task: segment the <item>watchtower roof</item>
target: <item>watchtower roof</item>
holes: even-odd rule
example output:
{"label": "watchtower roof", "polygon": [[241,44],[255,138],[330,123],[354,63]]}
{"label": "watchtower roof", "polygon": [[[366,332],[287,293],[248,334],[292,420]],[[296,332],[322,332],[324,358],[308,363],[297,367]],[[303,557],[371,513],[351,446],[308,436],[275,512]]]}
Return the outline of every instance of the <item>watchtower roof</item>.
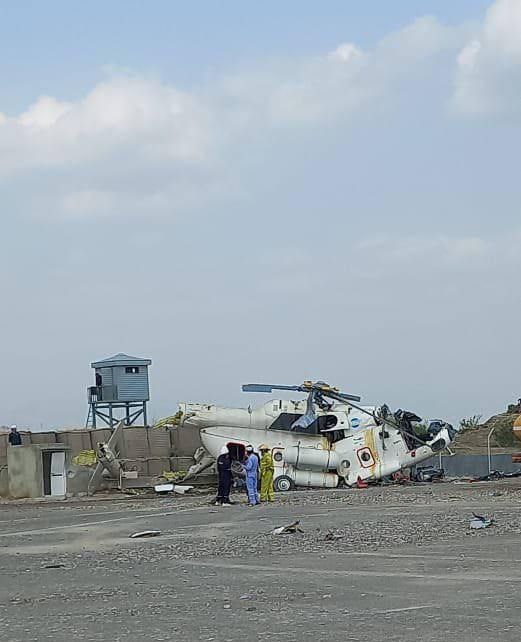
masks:
{"label": "watchtower roof", "polygon": [[150,359],[141,358],[132,356],[123,353],[119,353],[111,357],[91,363],[91,367],[96,369],[99,368],[107,368],[121,366],[148,366],[152,363]]}

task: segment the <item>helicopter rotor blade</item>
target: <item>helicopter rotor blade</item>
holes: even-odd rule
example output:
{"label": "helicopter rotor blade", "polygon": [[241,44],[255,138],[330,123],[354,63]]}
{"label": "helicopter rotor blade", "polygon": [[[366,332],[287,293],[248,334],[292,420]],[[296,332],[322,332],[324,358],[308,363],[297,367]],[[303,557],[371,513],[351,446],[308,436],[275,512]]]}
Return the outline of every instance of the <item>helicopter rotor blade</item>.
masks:
{"label": "helicopter rotor blade", "polygon": [[242,392],[261,392],[270,393],[274,390],[279,390],[300,391],[302,386],[288,386],[280,385],[258,384],[246,384],[242,386]]}
{"label": "helicopter rotor blade", "polygon": [[356,395],[352,395],[344,393],[338,393],[338,397],[347,401],[359,402],[361,401],[361,397]]}

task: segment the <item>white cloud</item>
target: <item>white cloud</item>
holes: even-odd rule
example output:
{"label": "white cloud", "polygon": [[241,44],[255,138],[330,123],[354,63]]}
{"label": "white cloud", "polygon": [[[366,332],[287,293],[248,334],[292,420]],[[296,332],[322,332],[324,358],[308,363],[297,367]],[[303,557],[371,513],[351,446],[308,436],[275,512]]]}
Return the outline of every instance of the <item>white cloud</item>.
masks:
{"label": "white cloud", "polygon": [[462,48],[457,60],[458,66],[454,96],[454,105],[460,113],[477,116],[506,114],[521,117],[521,0],[496,0],[487,12],[484,22],[476,36]]}
{"label": "white cloud", "polygon": [[317,261],[317,248],[310,248],[306,251],[300,247],[288,246],[276,252],[269,252],[261,257],[260,263],[265,271],[263,289],[267,292],[293,293],[300,296],[310,291],[319,291],[327,284],[335,283],[337,287],[346,288],[360,296],[362,292],[387,291],[388,282],[397,284],[429,283],[434,293],[445,281],[456,282],[459,278],[475,285],[484,280],[493,281],[506,275],[505,284],[510,283],[521,263],[521,257],[518,251],[521,233],[515,232],[487,240],[478,236],[424,236],[365,238],[345,247],[342,254],[321,255]]}
{"label": "white cloud", "polygon": [[[69,214],[78,216],[122,214],[138,212],[145,215],[157,212],[173,212],[197,192],[209,173],[216,170],[213,115],[196,96],[148,78],[125,76],[110,79],[97,85],[83,98],[75,102],[61,102],[49,96],[41,97],[21,115],[0,119],[0,180],[22,176],[27,188],[18,196],[38,216]],[[39,180],[43,171],[46,181]],[[210,188],[215,179],[207,181]],[[166,196],[172,198],[165,204]]]}
{"label": "white cloud", "polygon": [[114,205],[114,198],[110,193],[97,190],[85,190],[70,192],[64,195],[61,201],[61,209],[66,213],[78,216],[88,216],[93,214],[100,215],[106,215],[111,212]]}
{"label": "white cloud", "polygon": [[352,278],[382,287],[383,283],[396,280],[396,283],[426,283],[434,284],[434,290],[438,289],[445,278],[454,281],[466,274],[473,282],[489,271],[500,243],[504,243],[504,239],[490,242],[478,237],[453,237],[449,236],[427,237],[418,235],[414,237],[390,237],[365,239],[354,246],[353,259],[347,268]]}
{"label": "white cloud", "polygon": [[[217,95],[233,116],[233,121],[246,128],[285,127],[290,128],[336,122],[349,122],[371,110],[378,111],[386,101],[403,95],[404,85],[417,80],[417,72],[443,52],[456,51],[461,41],[460,28],[447,27],[432,17],[424,17],[416,20],[401,30],[387,36],[372,49],[362,51],[355,43],[342,43],[324,55],[292,60],[279,60],[272,64],[226,76],[219,85]],[[413,92],[419,89],[409,87]]]}
{"label": "white cloud", "polygon": [[400,60],[408,66],[413,67],[423,61],[444,51],[450,50],[457,46],[463,32],[460,27],[450,27],[441,23],[433,16],[424,16],[417,19],[402,29],[386,36],[377,48],[381,53],[384,59],[394,63]]}
{"label": "white cloud", "polygon": [[363,55],[361,50],[355,45],[351,43],[343,43],[328,55],[329,59],[333,60],[337,60],[343,62],[348,62],[358,58]]}
{"label": "white cloud", "polygon": [[44,96],[38,99],[36,103],[32,106],[16,120],[21,126],[29,128],[40,129],[51,127],[55,125],[60,118],[70,111],[72,107],[71,103],[61,103],[52,97]]}
{"label": "white cloud", "polygon": [[207,157],[210,146],[210,130],[207,110],[193,96],[156,82],[142,78],[118,78],[99,84],[81,100],[75,103],[62,103],[51,97],[41,97],[18,117],[3,119],[0,130],[0,173],[15,170],[56,167],[99,161],[130,146],[136,146],[140,155],[159,160],[201,161]]}
{"label": "white cloud", "polygon": [[357,244],[357,251],[374,253],[374,257],[388,263],[397,262],[406,263],[417,260],[435,261],[441,264],[449,262],[463,264],[476,258],[482,259],[489,253],[489,244],[483,239],[479,237],[452,237],[441,236],[433,238],[419,237],[367,239]]}
{"label": "white cloud", "polygon": [[280,60],[231,74],[190,93],[153,79],[123,74],[100,83],[78,101],[70,102],[47,96],[41,97],[18,116],[0,118],[0,179],[22,174],[28,182],[45,171],[46,182],[34,181],[30,188],[35,203],[48,202],[48,207],[37,207],[40,211],[89,215],[88,211],[104,216],[130,210],[144,213],[171,212],[194,204],[208,193],[224,195],[224,188],[216,190],[216,184],[236,189],[236,182],[231,174],[237,151],[247,144],[251,154],[255,154],[255,143],[262,142],[268,132],[312,130],[318,127],[351,126],[372,111],[381,117],[387,106],[418,89],[415,83],[423,81],[425,65],[440,54],[454,49],[459,30],[444,26],[432,17],[425,17],[384,38],[373,50],[362,51],[353,43],[343,43],[322,55],[290,60]]}
{"label": "white cloud", "polygon": [[483,37],[484,41],[492,50],[504,56],[509,61],[514,60],[521,63],[521,4],[520,0],[496,0],[489,10],[485,22],[483,29]]}
{"label": "white cloud", "polygon": [[459,67],[463,69],[472,69],[476,66],[477,59],[481,50],[482,46],[481,42],[478,40],[473,40],[463,48],[458,56],[458,59],[457,59]]}

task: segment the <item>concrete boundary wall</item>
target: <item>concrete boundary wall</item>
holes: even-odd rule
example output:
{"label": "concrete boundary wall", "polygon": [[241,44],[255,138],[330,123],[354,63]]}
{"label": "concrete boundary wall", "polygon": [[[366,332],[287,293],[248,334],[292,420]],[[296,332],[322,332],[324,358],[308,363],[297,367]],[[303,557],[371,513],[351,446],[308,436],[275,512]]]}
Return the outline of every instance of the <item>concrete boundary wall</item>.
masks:
{"label": "concrete boundary wall", "polygon": [[[478,477],[487,475],[489,471],[488,458],[487,454],[479,455],[462,455],[441,456],[441,465],[447,477]],[[499,454],[491,456],[491,469],[497,471],[508,473],[521,470],[521,464],[512,462],[512,454]],[[440,457],[434,457],[429,460],[418,464],[419,467],[429,465],[436,467],[440,466]]]}
{"label": "concrete boundary wall", "polygon": [[[142,426],[124,427],[120,456],[125,462],[127,470],[136,470],[140,477],[156,477],[167,471],[186,472],[194,462],[193,454],[201,444],[198,430],[192,429],[171,430],[146,428]],[[21,431],[23,446],[62,444],[70,448],[71,459],[84,450],[95,450],[99,442],[108,442],[112,431],[107,428],[38,432]],[[8,433],[2,432],[0,436],[0,497],[6,497],[9,493],[8,472],[7,468],[8,456]],[[86,491],[91,472],[88,468],[72,466],[75,474],[68,480],[71,493]]]}
{"label": "concrete boundary wall", "polygon": [[[136,462],[136,468],[150,475],[158,474],[164,470],[186,470],[196,449],[201,445],[198,431],[190,428],[184,428],[169,430],[156,430],[137,426],[124,429],[122,458]],[[110,437],[111,432],[107,427],[94,430],[72,430],[60,432],[21,432],[24,445],[61,443],[70,447],[72,458],[81,451],[95,449],[98,442],[106,442]],[[452,457],[444,454],[441,458],[441,465],[448,477],[477,477],[488,474],[488,458],[486,454],[471,455],[467,454],[458,454]],[[512,463],[512,454],[492,454],[492,470],[507,472],[513,472],[521,469],[521,464]],[[0,437],[0,470],[7,465],[7,454],[8,434],[2,433]],[[419,466],[431,465],[436,467],[440,466],[440,458],[437,456],[419,464]]]}
{"label": "concrete boundary wall", "polygon": [[[201,444],[198,431],[194,429],[167,430],[163,429],[156,430],[139,426],[133,426],[124,429],[121,457],[132,460],[155,459],[168,459],[172,457],[182,457],[191,458]],[[107,442],[112,432],[107,427],[89,430],[74,430],[39,432],[20,431],[24,445],[61,443],[70,447],[72,458],[83,450],[95,450],[98,442]],[[0,469],[7,464],[8,433],[0,433]]]}

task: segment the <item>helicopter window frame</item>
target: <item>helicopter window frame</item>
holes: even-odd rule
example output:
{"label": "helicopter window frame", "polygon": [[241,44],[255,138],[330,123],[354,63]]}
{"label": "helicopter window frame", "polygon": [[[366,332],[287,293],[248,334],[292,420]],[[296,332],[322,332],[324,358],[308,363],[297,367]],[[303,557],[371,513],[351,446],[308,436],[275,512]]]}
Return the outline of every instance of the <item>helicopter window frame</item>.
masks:
{"label": "helicopter window frame", "polygon": [[340,428],[333,431],[329,431],[322,434],[327,438],[327,439],[330,444],[334,444],[345,439],[346,439],[345,430],[344,428]]}
{"label": "helicopter window frame", "polygon": [[[339,425],[339,418],[334,414],[318,415],[311,425],[304,429],[302,428],[292,429],[291,426],[306,413],[301,413],[281,412],[268,427],[268,430],[278,431],[282,432],[320,437],[329,435],[326,431],[334,426]],[[334,425],[330,422],[334,418]]]}
{"label": "helicopter window frame", "polygon": [[370,468],[376,464],[376,460],[372,451],[369,447],[366,446],[357,450],[357,457],[362,468]]}
{"label": "helicopter window frame", "polygon": [[316,421],[311,424],[307,429],[292,429],[291,426],[305,414],[303,413],[297,413],[281,412],[273,421],[267,429],[270,430],[281,432],[297,434],[301,434],[313,436],[317,435],[315,427],[316,427]]}

